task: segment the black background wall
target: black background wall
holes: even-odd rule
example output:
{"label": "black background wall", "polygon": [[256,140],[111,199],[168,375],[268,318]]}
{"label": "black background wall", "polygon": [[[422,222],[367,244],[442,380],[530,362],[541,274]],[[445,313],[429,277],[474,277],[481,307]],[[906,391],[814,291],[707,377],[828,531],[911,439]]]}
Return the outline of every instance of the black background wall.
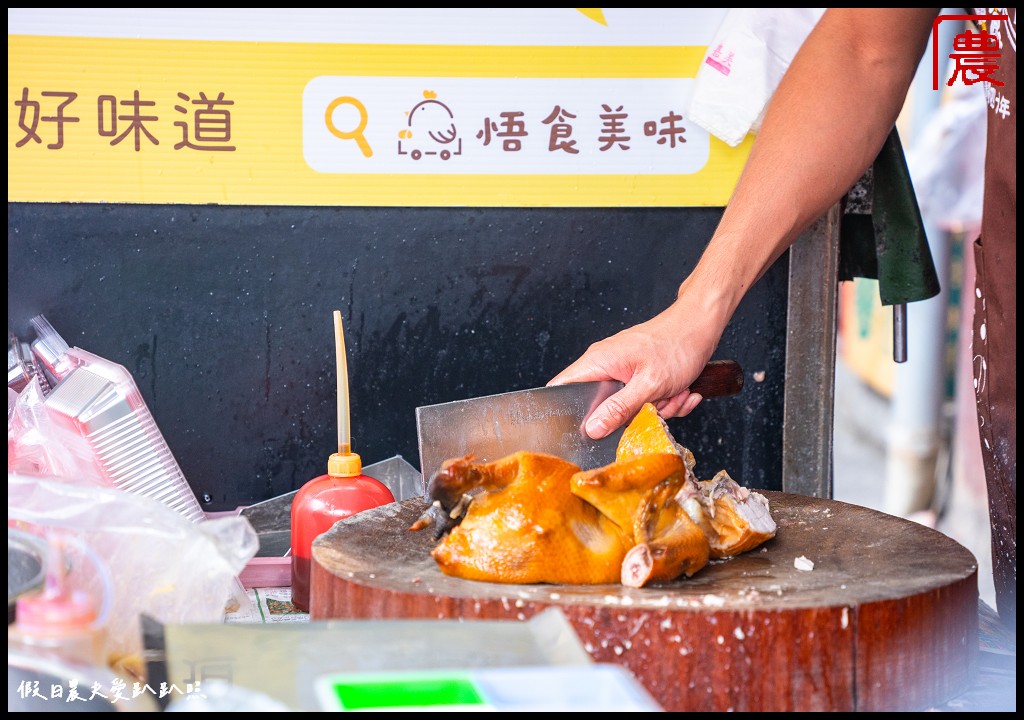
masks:
{"label": "black background wall", "polygon": [[[337,449],[334,309],[342,312],[348,356],[353,448],[367,465],[397,454],[419,467],[414,411],[417,406],[543,385],[595,341],[656,314],[672,300],[681,279],[692,270],[722,213],[718,208],[628,209],[335,208],[8,203],[9,332],[31,340],[31,317],[42,313],[69,343],[123,365],[131,372],[187,479],[207,511],[228,510],[289,492],[326,470],[327,457]],[[669,422],[675,436],[696,454],[698,476],[708,478],[722,468],[748,487],[780,490],[783,390],[788,257],[775,264],[745,298],[714,357],[739,361],[747,376],[744,391],[734,398],[705,401],[693,415]]]}

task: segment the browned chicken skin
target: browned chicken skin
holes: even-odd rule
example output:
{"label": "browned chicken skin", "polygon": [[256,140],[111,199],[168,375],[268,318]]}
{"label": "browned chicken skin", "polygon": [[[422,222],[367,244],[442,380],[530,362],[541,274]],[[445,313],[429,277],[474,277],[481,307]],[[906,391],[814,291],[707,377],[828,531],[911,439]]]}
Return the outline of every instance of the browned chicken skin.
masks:
{"label": "browned chicken skin", "polygon": [[619,526],[631,542],[635,541],[634,528],[638,512],[645,502],[648,495],[659,484],[672,478],[674,487],[679,487],[687,480],[688,471],[680,455],[666,452],[649,454],[624,459],[590,471],[580,471],[574,474],[570,480],[572,492],[596,508]]}
{"label": "browned chicken skin", "polygon": [[[463,519],[431,553],[444,573],[468,579],[507,583],[603,584],[617,581],[628,543],[619,528],[596,509],[570,492],[570,477],[580,469],[573,464],[553,456],[537,453],[520,452],[490,463],[456,462],[437,476],[438,484],[461,488],[470,477],[480,480],[482,490],[474,494]],[[438,487],[439,496],[446,492]]]}
{"label": "browned chicken skin", "polygon": [[504,583],[599,584],[617,582],[634,587],[692,576],[712,559],[743,553],[774,537],[776,527],[763,496],[741,487],[723,471],[709,481],[698,481],[692,472],[696,462],[689,450],[675,442],[653,405],[647,404],[625,430],[614,463],[587,472],[558,457],[522,451],[488,463],[475,463],[473,456],[449,459],[431,480],[427,491],[434,504],[409,528],[416,531],[434,525],[436,539],[448,532],[431,553],[444,573],[468,579]]}
{"label": "browned chicken skin", "polygon": [[739,485],[723,469],[712,480],[699,482],[707,511],[708,521],[712,529],[706,533],[711,547],[711,557],[716,558],[733,556],[753,549],[775,536],[776,525],[770,514],[768,502],[763,496]]}
{"label": "browned chicken skin", "polygon": [[621,583],[631,587],[641,587],[649,583],[671,581],[683,575],[690,577],[709,563],[710,547],[707,536],[688,514],[686,504],[695,501],[696,494],[683,490],[687,479],[674,476],[660,483],[647,494],[636,515],[634,532],[635,544],[625,556],[621,569]]}

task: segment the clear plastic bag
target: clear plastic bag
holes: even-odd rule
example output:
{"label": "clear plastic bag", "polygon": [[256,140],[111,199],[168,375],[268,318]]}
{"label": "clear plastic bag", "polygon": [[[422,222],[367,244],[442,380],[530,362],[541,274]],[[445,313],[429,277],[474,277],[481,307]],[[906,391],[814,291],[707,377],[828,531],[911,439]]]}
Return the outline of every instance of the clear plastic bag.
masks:
{"label": "clear plastic bag", "polygon": [[[74,537],[89,546],[109,570],[109,615],[105,639],[108,662],[140,676],[144,673],[140,616],[145,614],[164,624],[223,622],[225,609],[235,597],[238,575],[258,549],[258,537],[247,519],[237,516],[192,522],[158,501],[119,490],[41,477],[8,474],[8,524],[46,537],[49,532]],[[77,582],[89,584],[88,574],[74,574]],[[85,588],[95,594],[98,588]]]}

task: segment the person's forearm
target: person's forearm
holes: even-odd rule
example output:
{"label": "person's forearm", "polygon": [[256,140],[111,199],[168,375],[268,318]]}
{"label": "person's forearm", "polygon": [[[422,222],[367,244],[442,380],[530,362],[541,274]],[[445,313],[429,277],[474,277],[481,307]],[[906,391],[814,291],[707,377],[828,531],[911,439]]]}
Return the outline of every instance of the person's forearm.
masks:
{"label": "person's forearm", "polygon": [[828,9],[798,53],[772,99],[746,165],[717,230],[693,274],[681,286],[680,293],[692,291],[714,303],[730,317],[748,289],[813,221],[841,198],[874,160],[897,118],[927,42],[929,31],[938,9]]}
{"label": "person's forearm", "polygon": [[663,418],[687,414],[703,399],[689,387],[712,355],[741,298],[796,237],[845,193],[877,155],[896,118],[922,54],[936,10],[902,9],[828,9],[791,65],[771,103],[747,163],[721,221],[696,268],[681,285],[676,300],[657,316],[591,345],[583,355],[551,380],[550,385],[609,379],[624,382],[624,387],[598,405],[585,424],[591,438],[602,438],[634,416],[646,402],[653,402]]}

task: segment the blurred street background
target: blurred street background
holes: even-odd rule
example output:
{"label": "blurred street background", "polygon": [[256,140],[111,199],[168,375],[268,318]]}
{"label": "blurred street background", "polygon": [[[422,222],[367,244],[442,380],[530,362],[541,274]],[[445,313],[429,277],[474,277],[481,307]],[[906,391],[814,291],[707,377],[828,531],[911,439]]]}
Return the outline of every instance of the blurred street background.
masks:
{"label": "blurred street background", "polygon": [[980,229],[987,101],[981,86],[958,86],[941,93],[930,92],[930,73],[922,66],[897,125],[942,290],[938,296],[906,306],[907,361],[894,362],[893,308],[880,305],[877,281],[862,278],[840,284],[834,396],[833,498],[918,522],[949,536],[975,555],[978,567],[980,660],[978,678],[971,690],[932,710],[954,712],[1016,711],[1016,664],[1015,635],[1005,632],[996,619],[987,495],[977,422],[971,340],[975,292],[973,243]]}
{"label": "blurred street background", "polygon": [[[982,84],[958,84],[933,91],[932,48],[929,44],[897,124],[942,292],[934,298],[907,304],[907,362],[893,362],[893,308],[880,305],[877,281],[862,278],[840,284],[835,396],[833,497],[928,525],[957,540],[977,557],[980,597],[988,605],[995,608],[986,489],[977,427],[971,345],[974,292],[973,242],[980,230],[987,101]],[[953,22],[940,24],[938,56],[946,56],[959,27]]]}
{"label": "blurred street background", "polygon": [[[834,499],[901,516],[887,502],[888,431],[892,422],[891,399],[875,391],[851,369],[849,363],[840,357],[837,363],[835,397],[834,476]],[[905,513],[906,517],[934,528],[953,538],[973,553],[979,564],[978,577],[980,598],[994,610],[995,600],[992,573],[987,497],[980,461],[972,475],[961,469],[953,472],[954,462],[961,464],[961,457],[954,461],[944,449],[935,489],[936,496],[926,509]],[[946,418],[947,423],[952,424],[952,418]],[[973,405],[966,410],[973,411]]]}

